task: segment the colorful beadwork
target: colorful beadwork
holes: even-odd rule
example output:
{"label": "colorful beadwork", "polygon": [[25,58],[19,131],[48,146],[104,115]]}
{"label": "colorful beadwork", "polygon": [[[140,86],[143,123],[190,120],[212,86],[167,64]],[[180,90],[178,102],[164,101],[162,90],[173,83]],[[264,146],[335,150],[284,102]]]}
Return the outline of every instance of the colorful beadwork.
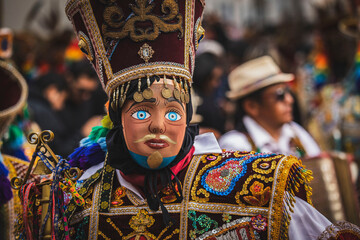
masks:
{"label": "colorful beadwork", "polygon": [[113,194],[112,197],[111,205],[114,207],[118,207],[122,205],[125,202],[121,199],[126,195],[125,187],[118,187]]}
{"label": "colorful beadwork", "polygon": [[223,213],[222,218],[223,221],[228,223],[229,222],[230,222],[232,218],[229,213]]}
{"label": "colorful beadwork", "polygon": [[[165,196],[161,198],[161,201],[164,203],[171,203],[176,201],[177,199],[175,192],[173,191],[170,186],[168,186],[161,190],[161,191]],[[179,190],[178,192],[178,187],[179,186],[175,185],[175,191],[176,191],[178,196],[180,195]]]}
{"label": "colorful beadwork", "polygon": [[[266,157],[270,157],[276,154],[252,154],[244,157],[238,158],[230,158],[221,164],[210,169],[202,176],[201,183],[206,190],[214,194],[224,196],[229,194],[234,188],[237,181],[246,173],[247,169],[247,164],[259,158]],[[228,154],[224,153],[223,152],[223,156]]]}
{"label": "colorful beadwork", "polygon": [[217,156],[211,155],[209,156],[207,156],[206,159],[210,161],[213,161],[217,159]]}
{"label": "colorful beadwork", "polygon": [[154,223],[155,221],[153,217],[148,215],[148,211],[144,210],[146,209],[141,209],[138,213],[137,215],[132,217],[129,223],[130,227],[135,230],[135,232],[139,233],[143,233],[145,232],[147,228],[151,227]]}
{"label": "colorful beadwork", "polygon": [[251,224],[254,229],[260,231],[265,231],[266,229],[267,224],[267,220],[266,218],[261,216],[262,215],[258,215],[256,216],[251,218]]}
{"label": "colorful beadwork", "polygon": [[[210,230],[218,227],[218,223],[210,218],[204,214],[203,214],[198,217],[196,216],[196,212],[192,210],[191,209],[188,213],[188,218],[193,221],[192,226],[194,230],[195,231],[191,234],[190,232],[190,235],[202,234]],[[198,226],[202,228],[203,229],[198,229]]]}
{"label": "colorful beadwork", "polygon": [[244,200],[251,205],[255,206],[259,206],[259,207],[263,206],[269,202],[270,198],[270,187],[266,187],[264,190],[264,184],[260,183],[262,182],[255,181],[250,187],[250,190],[252,194],[252,196],[246,196],[245,195]]}

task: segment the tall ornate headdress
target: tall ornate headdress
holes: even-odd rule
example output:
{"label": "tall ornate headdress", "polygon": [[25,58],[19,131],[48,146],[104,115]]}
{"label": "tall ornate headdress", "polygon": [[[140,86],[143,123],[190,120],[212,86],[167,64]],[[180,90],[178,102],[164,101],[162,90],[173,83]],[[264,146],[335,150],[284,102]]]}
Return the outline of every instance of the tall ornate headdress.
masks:
{"label": "tall ornate headdress", "polygon": [[[168,89],[165,81],[162,95],[166,98],[173,96],[184,102],[188,102],[194,66],[195,51],[204,35],[201,23],[203,8],[205,4],[204,0],[68,0],[66,7],[67,17],[72,21],[79,40],[79,46],[93,65],[97,72],[105,92],[113,99],[112,105],[114,109],[124,103],[129,82],[133,80],[139,81],[140,87],[140,79],[154,76],[165,77],[174,82],[175,88],[172,92]],[[148,89],[141,91],[139,86],[139,92],[134,94],[134,101],[140,101],[149,97]]]}

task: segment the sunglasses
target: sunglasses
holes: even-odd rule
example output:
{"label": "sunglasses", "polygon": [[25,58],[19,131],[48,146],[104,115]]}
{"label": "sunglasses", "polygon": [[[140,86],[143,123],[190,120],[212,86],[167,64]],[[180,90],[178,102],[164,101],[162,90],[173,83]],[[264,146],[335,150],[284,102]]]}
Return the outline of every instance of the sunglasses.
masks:
{"label": "sunglasses", "polygon": [[278,88],[274,94],[276,101],[277,101],[281,102],[285,100],[286,93],[287,94],[291,94],[291,89],[288,87],[284,87],[286,88]]}

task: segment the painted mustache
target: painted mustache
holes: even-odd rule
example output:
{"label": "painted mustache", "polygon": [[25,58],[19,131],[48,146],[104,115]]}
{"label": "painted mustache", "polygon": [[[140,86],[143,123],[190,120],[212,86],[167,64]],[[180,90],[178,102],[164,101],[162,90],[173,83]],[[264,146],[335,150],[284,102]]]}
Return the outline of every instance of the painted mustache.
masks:
{"label": "painted mustache", "polygon": [[[143,137],[133,142],[135,143],[144,142],[154,139],[156,139],[156,135],[154,134],[148,134]],[[171,139],[167,136],[165,135],[160,135],[159,137],[160,139],[170,143],[173,144],[177,144],[176,142]]]}

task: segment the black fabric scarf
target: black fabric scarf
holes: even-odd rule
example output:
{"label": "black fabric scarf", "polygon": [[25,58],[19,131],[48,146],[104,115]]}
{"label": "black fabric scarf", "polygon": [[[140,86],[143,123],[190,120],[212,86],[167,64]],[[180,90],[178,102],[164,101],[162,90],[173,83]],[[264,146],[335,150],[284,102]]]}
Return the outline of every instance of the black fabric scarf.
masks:
{"label": "black fabric scarf", "polygon": [[[179,181],[170,168],[175,165],[187,155],[193,145],[194,139],[198,132],[198,125],[189,125],[192,115],[192,111],[191,97],[189,102],[186,106],[186,120],[187,126],[182,146],[178,154],[172,162],[166,167],[162,169],[154,170],[144,168],[136,163],[132,158],[127,147],[123,133],[123,127],[121,123],[121,108],[115,111],[109,106],[109,114],[114,126],[108,133],[106,139],[108,154],[108,163],[113,167],[120,170],[124,175],[135,174],[145,175],[145,182],[143,188],[150,210],[158,211],[160,206],[163,213],[163,218],[165,225],[169,225],[172,221],[168,212],[158,195],[158,193],[163,187],[170,186],[176,196],[178,201],[182,201],[182,189]],[[138,89],[138,80],[132,80],[127,93],[127,99],[133,99],[133,95]],[[141,91],[147,88],[147,81],[145,77],[141,81]],[[151,84],[161,78],[158,77],[151,77],[150,80]],[[171,179],[174,175],[175,185]],[[179,194],[179,196],[175,188],[176,184]],[[161,184],[157,184],[159,179]]]}

